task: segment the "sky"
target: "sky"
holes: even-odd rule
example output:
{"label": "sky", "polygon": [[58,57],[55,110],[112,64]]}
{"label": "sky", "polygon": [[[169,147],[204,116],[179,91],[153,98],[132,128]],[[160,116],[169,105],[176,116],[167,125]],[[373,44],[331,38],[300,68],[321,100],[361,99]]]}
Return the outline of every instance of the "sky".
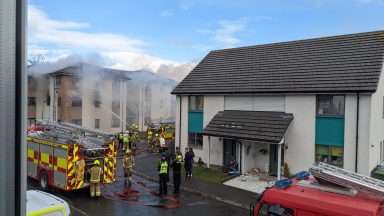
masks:
{"label": "sky", "polygon": [[89,63],[111,68],[127,70],[146,70],[161,74],[175,80],[180,81],[212,50],[254,45],[311,38],[336,35],[380,30],[384,30],[384,0],[235,0],[142,0],[138,1],[128,0],[28,0],[28,57],[42,55],[47,63],[77,58]]}

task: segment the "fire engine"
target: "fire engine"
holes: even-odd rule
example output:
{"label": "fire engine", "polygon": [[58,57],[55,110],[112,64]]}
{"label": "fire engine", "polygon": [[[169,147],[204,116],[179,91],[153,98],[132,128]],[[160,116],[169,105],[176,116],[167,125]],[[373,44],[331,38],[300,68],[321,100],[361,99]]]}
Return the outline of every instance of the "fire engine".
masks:
{"label": "fire engine", "polygon": [[67,191],[83,188],[89,186],[89,175],[88,170],[92,167],[95,160],[99,161],[100,165],[103,169],[103,175],[102,177],[103,183],[114,183],[116,175],[117,142],[110,133],[95,129],[91,129],[68,123],[61,123],[48,120],[38,120],[34,128],[40,128],[38,131],[32,130],[28,131],[27,142],[28,153],[27,154],[27,175],[39,181],[40,186],[44,191],[51,187]]}
{"label": "fire engine", "polygon": [[284,179],[276,181],[273,187],[268,188],[258,196],[256,205],[251,204],[250,215],[259,216],[275,215],[288,216],[384,216],[384,182],[373,178],[355,173],[333,166],[323,163],[319,163],[311,168],[308,172],[304,171],[299,173],[292,179]]}

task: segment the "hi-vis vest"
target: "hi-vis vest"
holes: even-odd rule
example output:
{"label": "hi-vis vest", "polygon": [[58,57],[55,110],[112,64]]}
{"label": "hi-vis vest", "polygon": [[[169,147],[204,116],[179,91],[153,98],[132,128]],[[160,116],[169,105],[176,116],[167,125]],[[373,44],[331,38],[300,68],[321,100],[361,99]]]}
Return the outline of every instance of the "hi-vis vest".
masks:
{"label": "hi-vis vest", "polygon": [[123,142],[128,143],[129,141],[128,137],[123,136],[125,137],[123,137]]}
{"label": "hi-vis vest", "polygon": [[130,168],[132,168],[134,163],[134,160],[132,156],[125,156],[123,162],[123,167],[127,169]]}
{"label": "hi-vis vest", "polygon": [[100,179],[101,173],[102,171],[100,167],[96,166],[95,166],[91,168],[91,173],[90,182],[93,183],[100,183]]}
{"label": "hi-vis vest", "polygon": [[123,134],[119,134],[119,139],[123,139]]}
{"label": "hi-vis vest", "polygon": [[160,164],[160,169],[159,173],[162,174],[166,174],[167,172],[168,167],[168,163],[165,161]]}

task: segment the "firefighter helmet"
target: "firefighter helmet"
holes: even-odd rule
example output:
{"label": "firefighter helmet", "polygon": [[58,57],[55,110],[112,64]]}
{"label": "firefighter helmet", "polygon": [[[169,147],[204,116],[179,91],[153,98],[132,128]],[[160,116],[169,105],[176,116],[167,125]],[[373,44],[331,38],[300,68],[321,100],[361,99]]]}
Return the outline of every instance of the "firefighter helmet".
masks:
{"label": "firefighter helmet", "polygon": [[159,136],[156,132],[155,136],[158,137]]}
{"label": "firefighter helmet", "polygon": [[131,150],[129,149],[127,149],[126,152],[126,154],[131,154]]}
{"label": "firefighter helmet", "polygon": [[99,160],[95,160],[93,164],[96,165],[100,165],[100,164]]}

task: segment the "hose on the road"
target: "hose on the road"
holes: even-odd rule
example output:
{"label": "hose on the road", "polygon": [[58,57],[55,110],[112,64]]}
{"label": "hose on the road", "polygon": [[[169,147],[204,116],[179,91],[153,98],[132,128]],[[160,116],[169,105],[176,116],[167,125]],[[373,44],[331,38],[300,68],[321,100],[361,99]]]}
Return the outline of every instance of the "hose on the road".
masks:
{"label": "hose on the road", "polygon": [[134,184],[141,188],[145,191],[155,196],[161,197],[162,198],[167,201],[171,202],[174,204],[164,203],[160,203],[152,204],[141,202],[139,200],[140,196],[140,192],[136,190],[128,189],[118,192],[114,192],[109,189],[103,182],[102,185],[107,193],[106,194],[102,193],[103,197],[110,200],[123,202],[127,203],[140,205],[147,206],[164,208],[168,209],[172,209],[179,208],[181,205],[180,200],[174,197],[168,197],[158,193],[155,191],[147,187],[146,186],[143,182],[139,182],[133,181]]}

